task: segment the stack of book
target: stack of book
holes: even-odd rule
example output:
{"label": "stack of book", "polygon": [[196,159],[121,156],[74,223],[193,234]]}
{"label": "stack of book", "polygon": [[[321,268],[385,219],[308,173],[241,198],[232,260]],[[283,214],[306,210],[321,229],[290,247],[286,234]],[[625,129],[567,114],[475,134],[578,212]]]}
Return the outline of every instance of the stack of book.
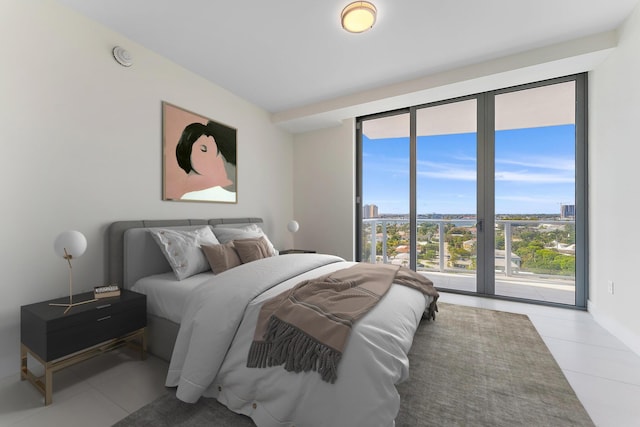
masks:
{"label": "stack of book", "polygon": [[94,298],[98,299],[103,298],[115,297],[120,295],[120,288],[116,285],[108,285],[102,286],[94,287]]}

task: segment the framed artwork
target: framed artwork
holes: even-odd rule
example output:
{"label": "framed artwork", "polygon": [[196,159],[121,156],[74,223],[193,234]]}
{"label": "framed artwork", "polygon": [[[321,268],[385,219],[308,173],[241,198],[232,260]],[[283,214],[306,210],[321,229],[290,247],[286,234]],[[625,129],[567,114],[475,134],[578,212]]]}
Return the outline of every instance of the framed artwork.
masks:
{"label": "framed artwork", "polygon": [[232,203],[237,203],[237,130],[230,127],[166,102],[162,102],[163,176],[163,200]]}

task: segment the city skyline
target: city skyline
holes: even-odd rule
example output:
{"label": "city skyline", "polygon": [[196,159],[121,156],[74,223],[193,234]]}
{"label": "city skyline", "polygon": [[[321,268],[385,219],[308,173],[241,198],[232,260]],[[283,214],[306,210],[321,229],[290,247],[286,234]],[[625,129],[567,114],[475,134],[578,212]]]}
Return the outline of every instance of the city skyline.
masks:
{"label": "city skyline", "polygon": [[[497,131],[495,135],[495,214],[554,214],[560,212],[560,205],[575,205],[575,125],[570,125],[553,126]],[[429,136],[419,136],[417,142],[417,214],[429,214],[433,213],[459,215],[476,214],[476,133],[471,133]],[[377,205],[380,214],[405,214],[409,212],[409,138],[370,139],[363,134],[363,205]]]}

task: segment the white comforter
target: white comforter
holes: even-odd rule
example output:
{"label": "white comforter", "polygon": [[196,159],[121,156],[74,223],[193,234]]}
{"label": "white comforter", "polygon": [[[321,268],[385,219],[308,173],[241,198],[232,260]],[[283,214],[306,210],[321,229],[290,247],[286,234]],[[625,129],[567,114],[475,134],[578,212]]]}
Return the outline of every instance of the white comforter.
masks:
{"label": "white comforter", "polygon": [[406,286],[393,285],[377,306],[355,324],[338,369],[338,380],[333,384],[323,382],[317,372],[291,373],[278,366],[266,368],[246,368],[246,361],[260,307],[263,302],[298,283],[355,264],[334,256],[313,254],[290,254],[260,260],[234,268],[216,276],[199,286],[191,293],[176,342],[166,382],[167,387],[177,386],[177,397],[186,402],[196,402],[200,396],[214,397],[233,411],[250,416],[258,426],[351,427],[360,426],[393,426],[400,402],[395,385],[408,378],[408,354],[415,331],[428,302],[423,294]]}

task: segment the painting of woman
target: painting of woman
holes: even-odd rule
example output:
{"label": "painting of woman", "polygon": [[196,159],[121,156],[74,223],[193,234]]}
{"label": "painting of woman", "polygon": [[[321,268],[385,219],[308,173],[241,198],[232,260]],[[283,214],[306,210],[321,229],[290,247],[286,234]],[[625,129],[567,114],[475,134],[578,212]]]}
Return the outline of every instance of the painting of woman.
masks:
{"label": "painting of woman", "polygon": [[164,200],[178,200],[237,203],[236,174],[237,140],[236,129],[184,110],[167,103],[163,103],[164,170]]}

